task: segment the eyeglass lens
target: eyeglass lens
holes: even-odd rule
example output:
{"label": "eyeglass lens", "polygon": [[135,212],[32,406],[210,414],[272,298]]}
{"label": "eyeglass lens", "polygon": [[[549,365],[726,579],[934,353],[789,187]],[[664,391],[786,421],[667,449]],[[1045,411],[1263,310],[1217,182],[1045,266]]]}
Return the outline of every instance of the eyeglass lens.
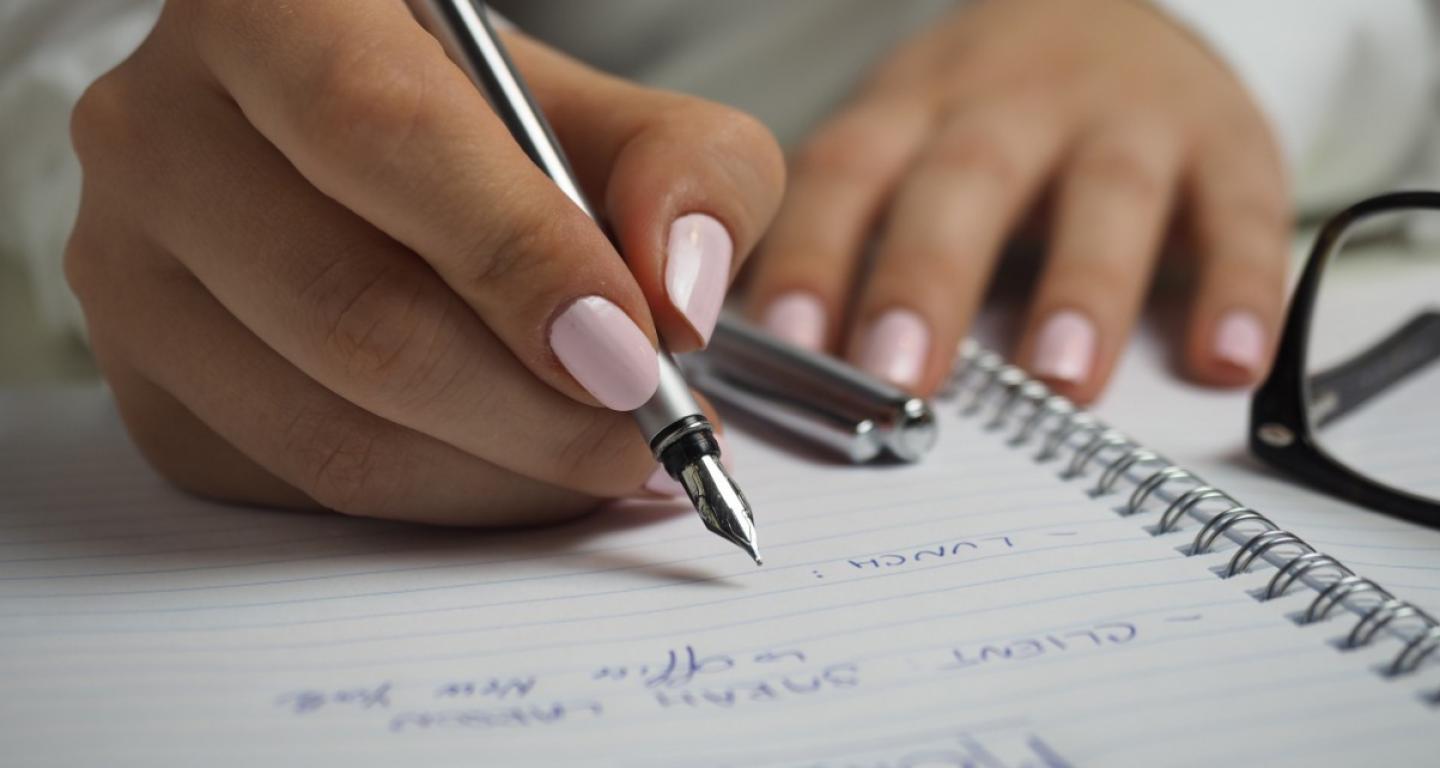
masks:
{"label": "eyeglass lens", "polygon": [[1328,257],[1312,317],[1306,371],[1308,417],[1312,432],[1321,449],[1356,472],[1390,487],[1429,499],[1440,499],[1440,210],[1410,209],[1377,214],[1352,224]]}

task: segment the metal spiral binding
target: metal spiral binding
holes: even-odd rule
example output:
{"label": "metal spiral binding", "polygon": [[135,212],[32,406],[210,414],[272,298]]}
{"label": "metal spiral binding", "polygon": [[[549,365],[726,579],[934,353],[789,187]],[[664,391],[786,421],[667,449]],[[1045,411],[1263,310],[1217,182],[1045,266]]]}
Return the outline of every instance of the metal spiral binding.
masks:
{"label": "metal spiral binding", "polygon": [[[1139,477],[1120,513],[1129,516],[1142,514],[1148,502],[1169,485],[1183,484],[1183,492],[1173,493],[1154,528],[1156,536],[1171,532],[1191,516],[1203,522],[1188,550],[1189,555],[1205,554],[1224,536],[1238,545],[1222,573],[1225,578],[1245,573],[1258,559],[1276,565],[1276,571],[1259,597],[1265,601],[1285,596],[1297,582],[1317,592],[1298,620],[1305,624],[1326,620],[1338,605],[1359,616],[1346,635],[1342,647],[1357,648],[1368,645],[1387,628],[1405,643],[1385,668],[1388,675],[1401,675],[1416,670],[1429,658],[1440,653],[1440,622],[1411,603],[1399,599],[1372,580],[1356,575],[1351,569],[1199,477],[1108,426],[992,352],[969,340],[961,346],[957,368],[941,396],[946,399],[969,398],[960,408],[965,416],[989,413],[983,427],[993,431],[1009,430],[1008,444],[1021,448],[1040,438],[1034,460],[1043,463],[1068,455],[1061,479],[1080,479],[1097,463],[1101,467],[1098,479],[1088,493],[1097,497],[1113,493],[1123,480]],[[1198,511],[1205,503],[1220,500],[1227,508],[1207,517]],[[1402,622],[1418,625],[1410,634],[1396,630]],[[1368,595],[1374,603],[1356,600]]]}
{"label": "metal spiral binding", "polygon": [[1192,555],[1205,553],[1219,536],[1237,524],[1253,520],[1270,531],[1279,530],[1277,526],[1262,514],[1242,505],[1236,505],[1215,516],[1200,529],[1190,549]]}

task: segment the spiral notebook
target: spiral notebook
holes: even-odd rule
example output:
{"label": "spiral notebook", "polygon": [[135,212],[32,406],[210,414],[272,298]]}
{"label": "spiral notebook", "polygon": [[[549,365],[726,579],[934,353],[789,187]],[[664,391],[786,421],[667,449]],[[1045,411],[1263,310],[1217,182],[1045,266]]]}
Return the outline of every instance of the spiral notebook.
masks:
{"label": "spiral notebook", "polygon": [[624,503],[565,527],[496,534],[212,505],[181,496],[155,477],[132,451],[103,392],[0,396],[0,692],[0,738],[6,765],[302,765],[968,766],[1421,764],[1433,760],[1440,679],[1440,631],[1427,613],[1285,530],[1284,510],[1257,510],[1056,397],[993,354],[972,350],[940,408],[942,435],[934,455],[916,467],[840,468],[737,433],[731,437],[739,471],[757,509],[767,566],[759,569],[709,535],[680,504]]}

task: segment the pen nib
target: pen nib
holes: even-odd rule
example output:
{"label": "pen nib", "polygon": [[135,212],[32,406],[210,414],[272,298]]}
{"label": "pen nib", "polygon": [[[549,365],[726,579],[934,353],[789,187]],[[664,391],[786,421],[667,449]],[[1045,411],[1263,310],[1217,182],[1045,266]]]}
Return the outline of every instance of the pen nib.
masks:
{"label": "pen nib", "polygon": [[744,496],[725,471],[715,455],[706,455],[683,467],[679,479],[707,528],[739,547],[752,557],[758,566],[763,563],[758,548],[752,511]]}

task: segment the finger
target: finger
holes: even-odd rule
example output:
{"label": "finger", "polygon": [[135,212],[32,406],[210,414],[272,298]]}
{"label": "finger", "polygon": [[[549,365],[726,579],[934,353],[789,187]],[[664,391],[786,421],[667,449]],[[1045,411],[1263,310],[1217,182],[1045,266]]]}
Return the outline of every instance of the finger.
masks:
{"label": "finger", "polygon": [[[120,387],[115,391],[137,442],[160,470],[193,491],[223,498],[295,503],[292,487],[319,505],[349,514],[437,523],[485,525],[532,524],[579,513],[594,506],[596,499],[512,474],[445,444],[376,417],[330,393],[280,358],[230,317],[194,280],[176,269],[138,271],[106,306],[88,305],[101,314],[97,348],[111,350],[101,360],[124,359],[135,367],[105,365]],[[154,383],[149,387],[136,383],[139,377]]]}
{"label": "finger", "polygon": [[604,202],[604,211],[621,251],[648,300],[655,323],[673,351],[686,352],[708,343],[729,284],[773,218],[784,188],[784,160],[772,136],[757,120],[732,109],[686,96],[646,89],[595,72],[576,78],[577,63],[519,36],[511,45],[519,66],[530,78],[543,109],[551,117],[562,144],[568,148],[578,175],[596,187],[590,199]]}
{"label": "finger", "polygon": [[784,204],[761,249],[748,290],[747,315],[781,338],[810,349],[837,348],[843,328],[840,323],[862,260],[862,254],[894,186],[929,134],[934,111],[923,99],[871,99],[852,106],[821,128],[799,153]]}
{"label": "finger", "polygon": [[980,105],[948,118],[899,187],[871,275],[857,308],[848,354],[854,362],[878,376],[921,393],[931,393],[949,373],[957,345],[983,297],[993,267],[1007,235],[1030,204],[1061,148],[1064,134],[1061,121],[1042,104],[1017,102],[1003,106]]}
{"label": "finger", "polygon": [[[184,114],[183,127],[156,122],[146,133],[168,149],[162,153],[138,153],[143,175],[160,180],[148,188],[144,204],[159,211],[185,211],[186,215],[153,217],[151,236],[185,265],[226,310],[269,346],[324,387],[382,418],[443,441],[471,455],[520,474],[598,496],[622,496],[640,485],[654,463],[630,416],[581,404],[541,384],[423,261],[312,187],[225,102],[173,107],[166,114]],[[202,130],[211,140],[202,145],[172,132]]]}
{"label": "finger", "polygon": [[1284,176],[1267,135],[1259,131],[1247,135],[1239,132],[1198,158],[1192,171],[1190,197],[1193,201],[1193,242],[1199,256],[1199,274],[1184,347],[1185,368],[1199,381],[1220,386],[1243,386],[1258,382],[1267,372],[1283,317],[1293,225]]}
{"label": "finger", "polygon": [[179,401],[141,376],[120,359],[105,359],[100,362],[107,382],[129,434],[148,462],[177,487],[192,493],[220,501],[299,509],[317,507],[314,500],[252,460],[222,438],[186,409]]}
{"label": "finger", "polygon": [[600,230],[525,155],[475,87],[399,3],[353,3],[340,0],[316,0],[266,15],[262,4],[190,4],[196,45],[207,67],[248,118],[313,185],[418,254],[467,303],[537,377],[577,399],[622,411],[635,409],[652,397],[658,382],[655,335],[643,295],[628,268]]}
{"label": "finger", "polygon": [[1061,393],[1083,403],[1093,399],[1104,385],[1133,326],[1147,288],[1172,208],[1182,156],[1180,133],[1144,117],[1132,116],[1101,124],[1081,138],[1060,172],[1054,235],[1016,358]]}

